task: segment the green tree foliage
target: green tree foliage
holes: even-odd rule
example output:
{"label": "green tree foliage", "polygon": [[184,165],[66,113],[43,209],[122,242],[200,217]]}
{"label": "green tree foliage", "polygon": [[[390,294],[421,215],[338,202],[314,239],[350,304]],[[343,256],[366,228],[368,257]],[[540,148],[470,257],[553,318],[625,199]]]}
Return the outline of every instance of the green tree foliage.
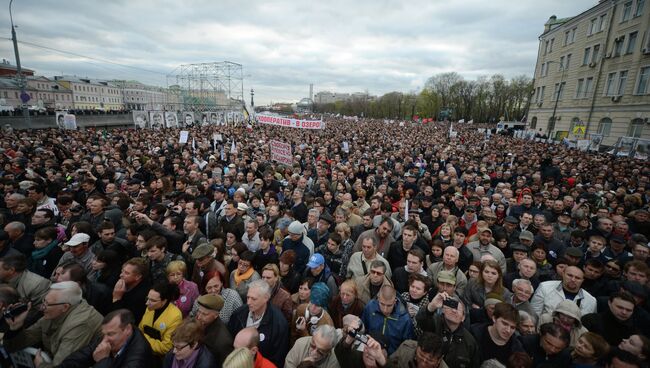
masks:
{"label": "green tree foliage", "polygon": [[456,72],[438,74],[428,78],[423,89],[418,93],[411,93],[391,92],[374,99],[352,99],[329,104],[316,104],[314,109],[318,112],[323,112],[354,116],[363,116],[372,118],[411,119],[414,114],[424,118],[431,117],[436,117],[441,110],[451,109],[453,112],[452,119],[472,119],[476,122],[488,122],[497,121],[503,116],[507,120],[520,120],[526,115],[532,90],[532,81],[529,77],[522,75],[508,80],[502,75],[482,76],[474,80],[466,80]]}

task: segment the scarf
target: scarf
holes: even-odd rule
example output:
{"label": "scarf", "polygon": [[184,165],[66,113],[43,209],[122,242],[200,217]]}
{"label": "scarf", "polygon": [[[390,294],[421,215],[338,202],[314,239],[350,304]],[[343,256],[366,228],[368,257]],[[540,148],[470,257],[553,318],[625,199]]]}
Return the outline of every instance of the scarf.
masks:
{"label": "scarf", "polygon": [[183,360],[179,360],[174,356],[171,368],[190,368],[194,367],[197,360],[198,360],[200,349],[195,349],[188,358]]}
{"label": "scarf", "polygon": [[254,271],[253,267],[250,267],[245,273],[241,274],[240,273],[238,269],[234,274],[234,278],[235,284],[238,287],[241,282],[247,280],[253,275]]}
{"label": "scarf", "polygon": [[39,260],[47,256],[52,249],[58,245],[58,244],[57,240],[54,240],[45,247],[41,249],[34,250],[31,255],[32,260]]}

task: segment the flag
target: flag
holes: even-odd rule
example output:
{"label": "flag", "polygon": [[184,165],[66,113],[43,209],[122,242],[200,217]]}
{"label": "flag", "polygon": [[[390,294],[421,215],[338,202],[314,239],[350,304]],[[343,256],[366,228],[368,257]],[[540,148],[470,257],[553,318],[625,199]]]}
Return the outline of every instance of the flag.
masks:
{"label": "flag", "polygon": [[236,144],[234,138],[231,145],[231,149],[230,152],[233,153],[237,152],[237,149]]}
{"label": "flag", "polygon": [[225,154],[224,145],[222,145],[221,148],[220,155],[220,159],[221,161],[225,161]]}
{"label": "flag", "polygon": [[192,150],[195,151],[196,149],[196,145],[195,138],[193,138],[192,141]]}

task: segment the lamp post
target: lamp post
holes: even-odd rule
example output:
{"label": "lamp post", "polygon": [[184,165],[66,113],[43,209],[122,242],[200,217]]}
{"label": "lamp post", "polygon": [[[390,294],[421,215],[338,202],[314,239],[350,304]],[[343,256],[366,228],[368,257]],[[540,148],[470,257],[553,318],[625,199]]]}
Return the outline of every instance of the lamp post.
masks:
{"label": "lamp post", "polygon": [[[560,79],[559,86],[557,91],[557,95],[555,97],[555,101],[553,110],[551,118],[551,120],[553,124],[553,128],[555,128],[556,118],[556,113],[559,100],[562,93],[564,77],[565,75],[566,69],[562,64],[562,73]],[[547,125],[547,133],[550,138],[550,136],[551,132],[550,125],[551,124]],[[552,61],[546,61],[547,65],[556,63],[558,62]]]}
{"label": "lamp post", "polygon": [[26,83],[22,71],[15,28],[13,21],[12,12],[12,6],[13,0],[10,0],[9,6],[9,10],[12,33],[12,38],[16,62],[17,74],[17,78],[20,90],[20,98],[22,103],[22,107],[23,115],[25,118],[25,122],[28,129],[31,129],[31,123],[29,115],[29,110],[26,104],[29,99],[29,95],[26,93],[25,88]]}

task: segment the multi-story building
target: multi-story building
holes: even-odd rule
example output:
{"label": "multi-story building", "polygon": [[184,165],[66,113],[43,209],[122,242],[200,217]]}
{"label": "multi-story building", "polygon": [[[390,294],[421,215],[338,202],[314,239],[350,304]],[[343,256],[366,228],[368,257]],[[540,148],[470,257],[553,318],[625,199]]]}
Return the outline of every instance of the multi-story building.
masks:
{"label": "multi-story building", "polygon": [[[0,63],[0,76],[5,77],[15,77],[17,73],[17,67],[10,64],[10,63],[7,59],[3,59]],[[34,70],[28,69],[21,66],[21,71],[24,76],[34,76]]]}
{"label": "multi-story building", "polygon": [[49,109],[66,110],[74,108],[73,96],[71,91],[55,81],[43,76],[28,76],[26,79],[28,92],[32,98],[29,104]]}
{"label": "multi-story building", "polygon": [[345,101],[350,99],[350,94],[346,93],[338,93],[326,91],[321,91],[316,93],[314,97],[314,103],[323,104],[334,103],[338,101]]}
{"label": "multi-story building", "polygon": [[613,145],[622,136],[645,138],[650,138],[650,127],[648,123],[650,116],[650,3],[643,0],[601,0],[597,5],[574,17],[559,19],[554,16],[550,17],[539,39],[539,47],[534,79],[534,88],[529,116],[530,128],[542,131],[552,137],[561,137],[566,134],[576,137],[587,137],[591,134],[602,134],[604,145]]}
{"label": "multi-story building", "polygon": [[121,91],[117,86],[107,81],[86,78],[82,78],[74,76],[55,76],[54,80],[64,87],[70,90],[73,96],[74,109],[89,110],[98,110],[109,111],[124,110],[124,105]]}
{"label": "multi-story building", "polygon": [[137,81],[115,80],[111,82],[114,84],[120,89],[125,107],[126,109],[133,110],[169,110],[166,105],[168,97],[168,93],[167,90],[160,87],[146,85]]}

